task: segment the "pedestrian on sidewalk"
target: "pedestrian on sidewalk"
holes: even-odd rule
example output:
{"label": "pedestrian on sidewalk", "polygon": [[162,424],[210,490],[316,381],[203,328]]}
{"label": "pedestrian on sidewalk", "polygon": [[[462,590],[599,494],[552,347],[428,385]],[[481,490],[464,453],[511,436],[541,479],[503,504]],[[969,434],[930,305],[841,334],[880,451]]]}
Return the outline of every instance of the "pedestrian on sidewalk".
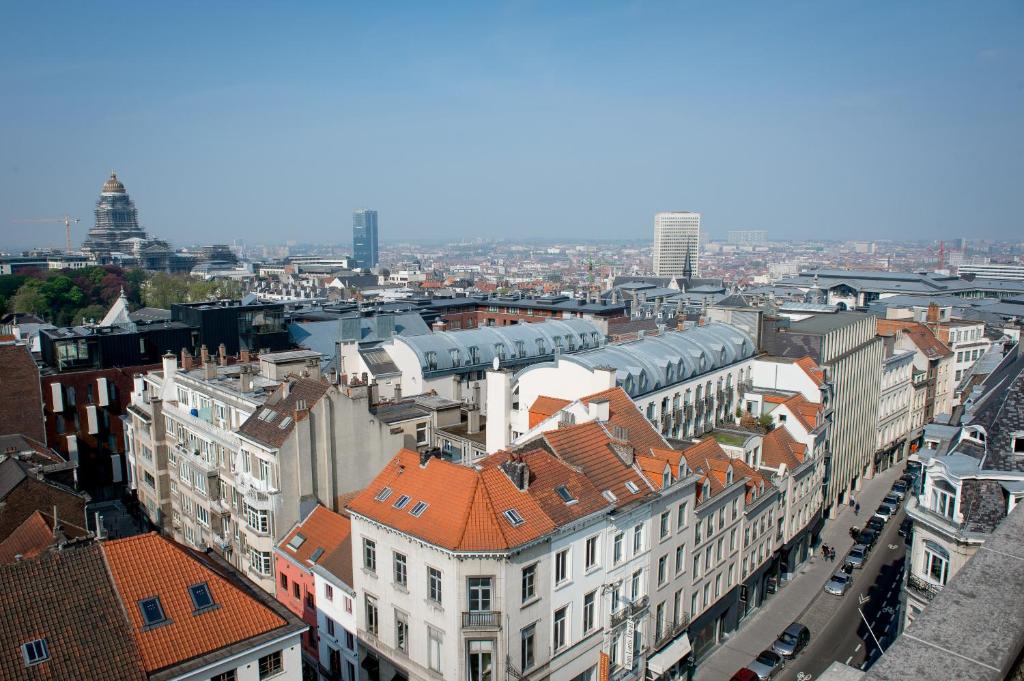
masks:
{"label": "pedestrian on sidewalk", "polygon": [[836,557],[836,552],[834,548],[835,547],[830,547],[829,550],[829,558],[830,562],[834,562]]}
{"label": "pedestrian on sidewalk", "polygon": [[827,560],[829,555],[829,548],[827,544],[823,543],[821,548],[822,554],[823,559]]}
{"label": "pedestrian on sidewalk", "polygon": [[854,507],[855,515],[859,515],[860,506],[859,502],[856,502]]}

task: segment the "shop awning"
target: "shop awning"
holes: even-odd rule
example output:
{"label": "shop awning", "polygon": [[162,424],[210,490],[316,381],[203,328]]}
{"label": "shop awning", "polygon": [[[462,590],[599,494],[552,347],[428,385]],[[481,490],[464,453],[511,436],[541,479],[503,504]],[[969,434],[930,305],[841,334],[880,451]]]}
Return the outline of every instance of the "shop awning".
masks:
{"label": "shop awning", "polygon": [[658,676],[664,673],[683,658],[691,652],[691,645],[687,633],[683,632],[667,646],[648,659],[646,668]]}

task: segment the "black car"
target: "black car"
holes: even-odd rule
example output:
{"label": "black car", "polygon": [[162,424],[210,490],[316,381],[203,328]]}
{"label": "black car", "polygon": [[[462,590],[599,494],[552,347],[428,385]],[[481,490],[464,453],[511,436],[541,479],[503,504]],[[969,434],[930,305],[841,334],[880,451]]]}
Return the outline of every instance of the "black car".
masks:
{"label": "black car", "polygon": [[912,520],[909,518],[904,518],[900,525],[898,532],[899,535],[905,537],[909,537],[911,533],[912,529]]}
{"label": "black car", "polygon": [[877,541],[879,533],[874,530],[866,529],[859,533],[858,542],[868,547],[873,547]]}
{"label": "black car", "polygon": [[885,523],[881,518],[876,517],[872,517],[867,521],[865,529],[870,529],[880,533],[884,527]]}

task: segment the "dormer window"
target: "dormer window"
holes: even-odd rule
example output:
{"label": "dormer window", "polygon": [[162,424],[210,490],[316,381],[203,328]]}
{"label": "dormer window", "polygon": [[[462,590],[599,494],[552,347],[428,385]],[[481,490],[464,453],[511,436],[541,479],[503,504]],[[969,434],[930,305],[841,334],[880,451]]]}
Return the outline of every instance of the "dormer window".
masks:
{"label": "dormer window", "polygon": [[665,488],[669,487],[672,483],[672,474],[670,469],[666,468],[667,469],[663,472],[662,481],[662,487]]}
{"label": "dormer window", "polygon": [[733,469],[730,465],[726,472],[726,484],[731,485],[734,480],[734,474]]}
{"label": "dormer window", "polygon": [[711,493],[710,484],[706,479],[703,484],[702,491],[702,499],[706,500],[709,498]]}
{"label": "dormer window", "polygon": [[456,367],[460,366],[460,354],[458,349],[450,349],[450,358],[452,366]]}

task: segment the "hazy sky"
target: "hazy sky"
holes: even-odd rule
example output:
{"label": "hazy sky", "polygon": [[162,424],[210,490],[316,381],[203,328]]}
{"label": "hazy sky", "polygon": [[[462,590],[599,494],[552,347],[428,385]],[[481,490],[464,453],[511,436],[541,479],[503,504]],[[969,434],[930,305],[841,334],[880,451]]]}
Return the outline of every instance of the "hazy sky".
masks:
{"label": "hazy sky", "polygon": [[383,238],[486,236],[612,237],[651,234],[653,212],[674,209],[700,210],[712,235],[731,229],[765,229],[777,237],[1022,237],[1021,194],[1024,177],[1024,2],[841,2],[809,2],[457,3],[342,3],[6,2],[0,29],[0,245],[61,244],[61,226],[25,228],[10,220],[70,213],[82,217],[76,240],[92,225],[95,199],[110,169],[117,169],[150,232],[176,242],[350,240],[353,208],[378,208]]}

